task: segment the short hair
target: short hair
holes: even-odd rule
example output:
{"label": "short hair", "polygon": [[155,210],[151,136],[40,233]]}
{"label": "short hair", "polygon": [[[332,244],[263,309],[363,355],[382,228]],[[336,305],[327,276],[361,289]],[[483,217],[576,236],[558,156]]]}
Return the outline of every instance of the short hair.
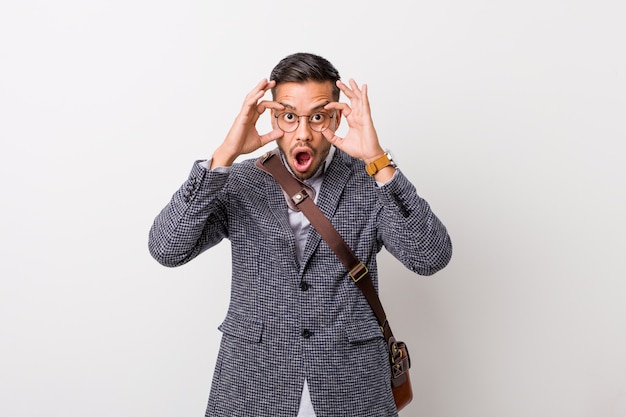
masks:
{"label": "short hair", "polygon": [[314,81],[318,82],[331,81],[333,92],[332,94],[335,101],[339,101],[340,91],[335,82],[340,79],[339,71],[326,59],[320,56],[310,53],[299,52],[290,55],[282,59],[273,69],[270,76],[270,81],[276,81],[276,85],[271,91],[274,100],[276,87],[281,83],[291,82],[302,83],[309,81]]}

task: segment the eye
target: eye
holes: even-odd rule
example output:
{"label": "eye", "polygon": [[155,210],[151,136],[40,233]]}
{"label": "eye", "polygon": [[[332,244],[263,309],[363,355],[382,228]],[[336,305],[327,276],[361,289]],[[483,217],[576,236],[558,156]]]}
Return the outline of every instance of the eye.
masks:
{"label": "eye", "polygon": [[285,122],[292,123],[296,121],[297,119],[296,115],[293,113],[285,112],[287,113],[283,113],[281,117]]}
{"label": "eye", "polygon": [[328,115],[324,113],[315,113],[310,116],[310,121],[314,123],[322,123],[327,119]]}

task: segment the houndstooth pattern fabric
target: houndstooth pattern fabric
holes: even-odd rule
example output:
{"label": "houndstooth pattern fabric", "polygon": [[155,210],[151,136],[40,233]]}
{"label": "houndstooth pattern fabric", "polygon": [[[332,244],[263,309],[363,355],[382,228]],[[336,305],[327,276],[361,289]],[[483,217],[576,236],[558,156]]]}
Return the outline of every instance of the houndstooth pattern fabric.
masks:
{"label": "houndstooth pattern fabric", "polygon": [[[230,239],[232,251],[231,302],[220,329],[222,337],[206,413],[206,417],[293,417],[297,414],[305,377],[317,417],[376,417],[397,416],[390,385],[388,356],[382,334],[367,302],[335,255],[312,227],[309,233],[301,263],[297,261],[295,240],[288,221],[287,206],[278,184],[250,160],[232,165],[230,173],[211,172],[195,163],[187,180],[155,219],[149,235],[149,248],[153,257],[164,266],[173,267],[184,264],[224,239]],[[400,170],[389,184],[378,188],[361,163],[338,150],[326,172],[317,203],[358,257],[366,263],[377,287],[376,254],[384,247],[409,269],[420,275],[430,275],[447,265],[453,251],[446,229]]]}

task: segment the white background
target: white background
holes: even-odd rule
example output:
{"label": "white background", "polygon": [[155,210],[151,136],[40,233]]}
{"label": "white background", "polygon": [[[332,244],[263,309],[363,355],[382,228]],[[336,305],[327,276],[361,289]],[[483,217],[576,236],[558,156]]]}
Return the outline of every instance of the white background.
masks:
{"label": "white background", "polygon": [[385,252],[381,253],[381,293],[397,336],[409,343],[415,399],[402,416],[437,417],[626,417],[626,213],[624,153],[626,105],[624,3],[618,0],[442,1],[145,1],[2,1],[0,8],[0,258],[0,415],[8,417],[203,416],[220,335],[216,328],[225,314],[229,291],[230,253],[227,241],[179,269],[165,269],[149,257],[146,237],[153,219],[185,178],[194,160],[209,157],[225,135],[248,91],[283,57],[298,50],[322,54],[337,66],[344,80],[351,78],[369,85],[374,120],[383,145],[392,149],[401,167],[447,226],[454,242],[454,257],[448,268],[429,278],[414,276]]}

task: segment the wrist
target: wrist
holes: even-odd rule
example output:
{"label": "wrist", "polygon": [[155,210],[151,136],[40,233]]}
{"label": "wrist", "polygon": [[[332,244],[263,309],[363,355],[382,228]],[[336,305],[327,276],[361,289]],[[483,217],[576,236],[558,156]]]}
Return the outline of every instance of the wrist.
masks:
{"label": "wrist", "polygon": [[237,156],[225,151],[221,146],[213,153],[211,164],[211,169],[218,167],[227,167],[231,166],[234,162],[236,160]]}
{"label": "wrist", "polygon": [[[380,172],[384,170],[393,173],[395,169],[396,164],[394,163],[393,159],[388,151],[386,151],[376,157],[369,160],[369,162],[366,161],[365,169],[370,176],[375,177]],[[392,169],[386,169],[388,168],[394,168]]]}
{"label": "wrist", "polygon": [[376,182],[384,184],[390,181],[394,176],[396,171],[396,167],[391,165],[390,165],[383,168],[376,173],[373,177]]}
{"label": "wrist", "polygon": [[379,147],[378,149],[373,152],[367,154],[370,155],[372,156],[363,157],[362,159],[366,165],[373,162],[387,153],[384,149]]}

